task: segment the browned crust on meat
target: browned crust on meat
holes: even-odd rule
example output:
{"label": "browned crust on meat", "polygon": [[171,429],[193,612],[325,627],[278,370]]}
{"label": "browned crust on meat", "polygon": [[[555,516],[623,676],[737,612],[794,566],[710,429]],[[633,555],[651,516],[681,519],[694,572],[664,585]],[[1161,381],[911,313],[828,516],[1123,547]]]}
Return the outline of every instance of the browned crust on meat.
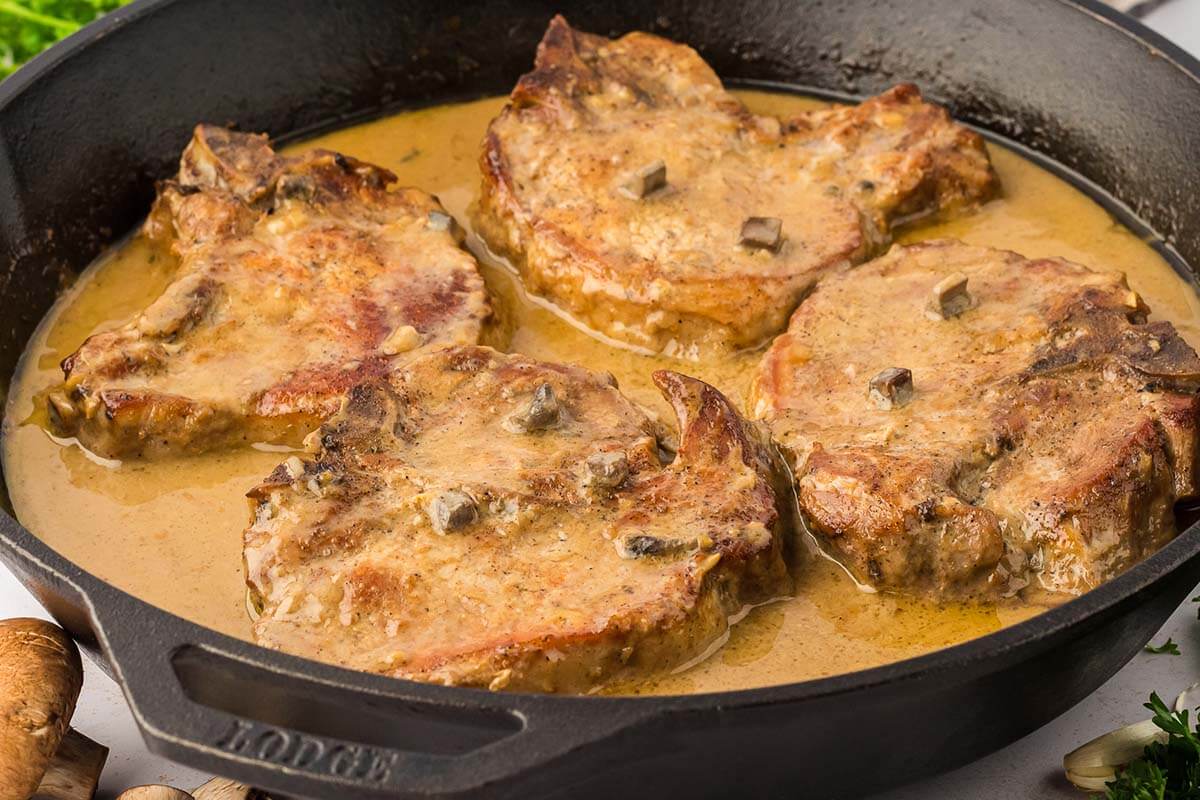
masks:
{"label": "browned crust on meat", "polygon": [[[1154,552],[1177,533],[1173,504],[1196,493],[1196,441],[1200,424],[1200,359],[1167,321],[1146,322],[1148,310],[1119,273],[1098,273],[1058,259],[1027,260],[1016,255],[947,241],[894,249],[886,257],[825,283],[799,307],[789,329],[764,356],[750,401],[772,429],[794,461],[801,512],[809,528],[862,580],[877,586],[950,596],[1012,594],[1031,584],[1040,589],[1070,593],[1086,591]],[[902,408],[880,412],[867,399],[865,378],[895,360],[914,371],[914,399]],[[954,272],[966,273],[974,305],[956,319],[929,318],[923,304],[937,279]],[[887,333],[866,343],[871,330]]]}
{"label": "browned crust on meat", "polygon": [[[707,64],[690,48],[641,32],[613,40],[576,31],[556,16],[539,47],[534,71],[520,78],[507,107],[489,127],[481,156],[482,188],[474,216],[476,229],[492,250],[515,263],[529,291],[547,297],[595,330],[632,344],[694,358],[707,349],[754,346],[783,327],[792,308],[821,274],[872,256],[887,242],[892,226],[929,215],[957,213],[993,196],[998,185],[979,135],[953,122],[944,109],[924,102],[915,86],[906,83],[854,107],[817,111],[786,120],[754,115],[724,89]],[[783,218],[786,241],[774,258],[742,250],[736,231],[746,216],[765,214]],[[642,202],[622,199],[614,187],[624,173],[658,157],[668,162],[668,187]],[[808,187],[777,188],[780,174],[810,176]]]}
{"label": "browned crust on meat", "polygon": [[[678,415],[681,432],[678,454],[668,466],[659,461],[658,428],[601,374],[479,348],[458,347],[416,359],[405,368],[350,389],[343,410],[320,429],[313,458],[284,464],[251,493],[252,521],[244,536],[248,584],[260,614],[253,629],[261,644],[363,670],[440,683],[551,691],[585,691],[611,679],[667,670],[699,654],[725,631],[732,613],[786,591],[787,580],[774,493],[772,452],[763,428],[743,420],[719,391],[671,371],[655,373],[655,381]],[[559,426],[535,433],[513,432],[507,422],[538,384],[552,384],[563,412]],[[449,488],[470,494],[479,515],[462,529],[438,533],[430,524],[428,503]],[[623,453],[629,472],[614,488],[601,490],[587,483],[584,460],[597,452]]]}
{"label": "browned crust on meat", "polygon": [[296,158],[275,154],[266,137],[200,125],[182,158],[177,177],[163,182],[143,232],[178,266],[163,294],[126,326],[95,334],[62,363],[65,380],[47,399],[51,427],[103,456],[123,458],[187,454],[256,442],[297,443],[336,408],[345,389],[388,370],[387,362],[445,343],[475,342],[490,311],[481,276],[440,203],[422,191],[396,187],[392,172],[337,153],[316,149]]}

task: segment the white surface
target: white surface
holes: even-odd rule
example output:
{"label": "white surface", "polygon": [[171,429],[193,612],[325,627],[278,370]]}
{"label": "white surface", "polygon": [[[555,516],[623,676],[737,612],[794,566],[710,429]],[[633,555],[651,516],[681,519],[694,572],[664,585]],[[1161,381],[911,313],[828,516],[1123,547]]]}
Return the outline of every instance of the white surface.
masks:
{"label": "white surface", "polygon": [[1200,54],[1200,0],[1173,0],[1156,9],[1141,21],[1192,54]]}
{"label": "white surface", "polygon": [[[1179,644],[1183,656],[1140,654],[1097,692],[1058,719],[1008,748],[951,773],[878,796],[872,800],[927,800],[931,798],[983,799],[1032,797],[1083,800],[1087,795],[1072,789],[1061,776],[1061,757],[1065,752],[1103,732],[1148,717],[1141,705],[1153,690],[1170,702],[1187,686],[1200,679],[1200,629],[1195,606],[1186,602],[1154,640],[1158,644],[1169,635]],[[147,783],[168,783],[184,788],[196,787],[210,777],[151,756],[146,751],[118,687],[94,665],[87,663],[84,689],[73,723],[80,731],[111,748],[98,797],[107,800],[129,786]],[[1143,21],[1194,53],[1200,52],[1200,0],[1173,0]],[[46,616],[41,607],[7,571],[0,567],[0,618],[19,616]]]}

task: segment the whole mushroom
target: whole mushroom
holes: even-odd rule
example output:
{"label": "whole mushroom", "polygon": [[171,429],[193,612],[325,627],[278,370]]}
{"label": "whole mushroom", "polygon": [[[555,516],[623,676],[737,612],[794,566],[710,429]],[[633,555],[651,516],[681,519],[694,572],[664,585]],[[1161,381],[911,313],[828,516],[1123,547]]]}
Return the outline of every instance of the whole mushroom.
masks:
{"label": "whole mushroom", "polygon": [[59,798],[91,798],[107,755],[106,749],[68,727],[82,686],[83,674],[79,652],[69,635],[56,625],[37,619],[18,618],[0,621],[0,800],[25,800],[36,793],[40,796]]}
{"label": "whole mushroom", "polygon": [[127,789],[118,796],[116,800],[268,800],[267,795],[256,789],[229,779],[216,777],[189,792],[167,785],[147,785],[137,786]]}

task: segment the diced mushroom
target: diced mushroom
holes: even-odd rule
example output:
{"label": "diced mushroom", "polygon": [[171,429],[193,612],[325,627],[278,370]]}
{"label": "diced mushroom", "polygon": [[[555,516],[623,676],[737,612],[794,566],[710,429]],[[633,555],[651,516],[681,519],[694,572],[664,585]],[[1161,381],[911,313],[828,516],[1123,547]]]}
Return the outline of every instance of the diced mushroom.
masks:
{"label": "diced mushroom", "polygon": [[911,371],[905,368],[889,367],[870,379],[868,396],[881,410],[888,410],[905,405],[912,400],[913,392],[913,380]]}
{"label": "diced mushroom", "polygon": [[594,454],[587,459],[586,464],[589,475],[589,484],[594,487],[607,490],[615,488],[625,481],[629,473],[629,465],[627,456],[621,451],[609,451]]}
{"label": "diced mushroom", "polygon": [[660,158],[635,171],[621,187],[622,192],[633,199],[641,199],[665,186],[667,181],[666,164]]}
{"label": "diced mushroom", "polygon": [[427,216],[427,225],[429,229],[437,231],[448,231],[457,237],[461,229],[454,217],[444,211],[438,210],[431,210]]}
{"label": "diced mushroom", "polygon": [[971,306],[971,297],[967,289],[968,279],[965,275],[956,272],[942,279],[933,287],[929,303],[929,310],[932,316],[942,319],[950,319],[961,314]]}
{"label": "diced mushroom", "polygon": [[512,421],[517,430],[524,432],[529,432],[543,430],[553,427],[559,422],[560,416],[559,404],[553,388],[550,384],[545,382],[538,385],[534,391],[528,407],[523,411],[513,416]]}
{"label": "diced mushroom", "polygon": [[90,800],[94,795],[109,752],[107,748],[71,728],[63,738],[34,795],[37,800]]}
{"label": "diced mushroom", "polygon": [[285,200],[289,199],[312,200],[316,193],[316,185],[312,177],[307,175],[301,175],[285,174],[279,178],[276,184],[276,197]]}
{"label": "diced mushroom", "polygon": [[743,224],[740,232],[739,245],[751,249],[763,249],[777,252],[782,244],[782,219],[773,217],[748,217]]}
{"label": "diced mushroom", "polygon": [[20,618],[0,621],[0,778],[0,798],[27,798],[35,792],[67,731],[83,681],[82,665],[76,645],[64,631],[51,623],[35,619]]}
{"label": "diced mushroom", "polygon": [[127,789],[118,796],[116,800],[195,800],[191,794],[181,789],[166,785],[142,785]]}
{"label": "diced mushroom", "polygon": [[624,559],[631,559],[647,557],[671,555],[684,551],[694,544],[671,539],[664,539],[656,536],[645,534],[631,534],[617,539],[614,543],[619,556]]}
{"label": "diced mushroom", "polygon": [[430,513],[432,524],[437,532],[444,533],[456,531],[466,527],[475,522],[478,516],[477,506],[473,498],[468,494],[459,490],[448,490],[439,495],[431,505]]}

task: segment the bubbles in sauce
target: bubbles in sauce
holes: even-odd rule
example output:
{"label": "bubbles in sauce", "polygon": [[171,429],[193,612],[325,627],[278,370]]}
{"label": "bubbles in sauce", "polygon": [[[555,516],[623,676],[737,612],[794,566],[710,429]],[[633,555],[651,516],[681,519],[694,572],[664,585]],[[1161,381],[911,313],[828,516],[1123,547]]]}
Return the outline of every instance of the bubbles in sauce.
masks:
{"label": "bubbles in sauce", "polygon": [[[230,635],[250,639],[241,556],[241,533],[249,518],[244,492],[268,474],[283,456],[252,449],[171,461],[106,465],[89,459],[79,448],[54,441],[29,420],[35,395],[62,378],[57,364],[93,332],[122,324],[159,294],[170,278],[170,260],[136,237],[96,262],[53,308],[32,341],[12,385],[2,441],[11,500],[22,522],[55,549],[98,576],[162,608]],[[974,638],[1037,613],[1042,607],[1021,601],[1000,605],[944,605],[860,591],[838,566],[822,558],[807,558],[797,571],[797,595],[753,609],[731,631],[727,642],[699,664],[653,681],[612,690],[643,693],[716,691],[796,681],[880,665]],[[1158,254],[1076,189],[1004,148],[990,146],[1005,194],[973,216],[905,232],[900,241],[945,237],[1014,250],[1031,257],[1062,256],[1098,268],[1123,269],[1158,317],[1172,320],[1191,343],[1200,342],[1200,299]],[[668,410],[648,378],[659,367],[680,369],[715,384],[740,405],[757,353],[742,353],[698,364],[674,362],[608,346],[524,294],[513,275],[472,240],[498,311],[489,343],[545,360],[575,362],[614,373],[627,395],[670,420]],[[468,207],[478,186],[478,145],[488,122],[504,103],[499,98],[402,114],[323,136],[292,149],[321,146],[393,169],[402,182],[437,194],[450,212],[469,227]],[[741,92],[740,96],[756,111],[785,115],[823,104],[793,95]]]}

